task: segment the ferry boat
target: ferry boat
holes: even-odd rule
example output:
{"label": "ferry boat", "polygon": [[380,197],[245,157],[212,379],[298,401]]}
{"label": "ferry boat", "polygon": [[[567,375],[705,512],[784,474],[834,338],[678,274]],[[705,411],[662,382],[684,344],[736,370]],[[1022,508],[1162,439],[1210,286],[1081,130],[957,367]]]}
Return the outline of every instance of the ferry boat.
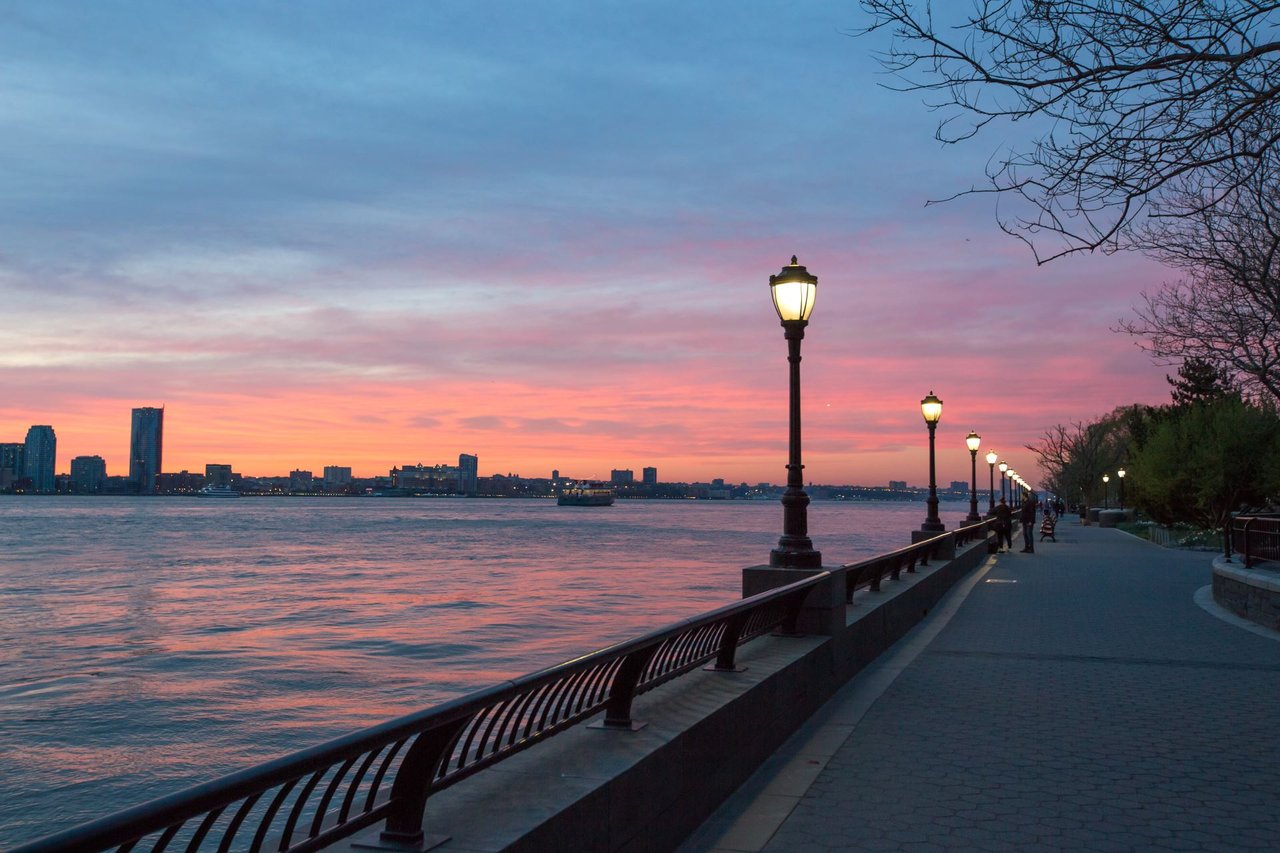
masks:
{"label": "ferry boat", "polygon": [[561,506],[610,506],[614,503],[615,495],[612,489],[606,484],[597,482],[582,482],[567,487],[558,495],[557,504]]}
{"label": "ferry boat", "polygon": [[241,494],[229,486],[221,485],[207,485],[195,492],[198,497],[207,498],[240,498]]}

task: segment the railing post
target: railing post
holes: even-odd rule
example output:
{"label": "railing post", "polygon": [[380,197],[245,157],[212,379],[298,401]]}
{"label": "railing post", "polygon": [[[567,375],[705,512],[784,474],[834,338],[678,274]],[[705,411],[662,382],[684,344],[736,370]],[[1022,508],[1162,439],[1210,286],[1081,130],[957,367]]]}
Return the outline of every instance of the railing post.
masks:
{"label": "railing post", "polygon": [[631,717],[631,709],[641,675],[658,650],[660,643],[654,643],[646,648],[633,652],[625,657],[615,674],[611,686],[602,727],[612,729],[623,729],[635,731],[643,727],[645,723],[636,723]]}
{"label": "railing post", "polygon": [[1242,552],[1244,559],[1244,567],[1251,568],[1253,564],[1251,550],[1250,529],[1253,523],[1256,519],[1250,518],[1245,521],[1243,529],[1243,547]]}
{"label": "railing post", "polygon": [[431,844],[427,844],[423,830],[424,811],[432,783],[443,760],[470,718],[466,717],[420,734],[406,754],[397,772],[390,796],[390,811],[379,839],[396,850],[420,851],[444,842],[447,838],[433,838]]}
{"label": "railing post", "polygon": [[750,611],[734,615],[726,624],[722,635],[715,665],[703,668],[708,671],[731,672],[739,672],[744,671],[745,667],[738,667],[735,663],[736,650],[741,633],[750,615]]}

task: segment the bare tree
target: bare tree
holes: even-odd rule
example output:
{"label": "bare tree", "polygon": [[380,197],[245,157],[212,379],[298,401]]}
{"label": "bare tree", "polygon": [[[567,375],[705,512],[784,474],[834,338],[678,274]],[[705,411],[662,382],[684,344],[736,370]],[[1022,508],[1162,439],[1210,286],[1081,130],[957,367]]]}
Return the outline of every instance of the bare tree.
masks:
{"label": "bare tree", "polygon": [[1046,487],[1065,500],[1088,505],[1099,501],[1103,487],[1102,474],[1114,472],[1126,456],[1128,442],[1125,421],[1125,409],[1118,410],[1091,423],[1075,422],[1068,425],[1058,424],[1048,429],[1039,441],[1025,447],[1036,454]]}
{"label": "bare tree", "polygon": [[[1130,248],[1135,226],[1147,216],[1188,215],[1164,203],[1169,182],[1200,180],[1202,207],[1210,207],[1235,185],[1216,186],[1205,173],[1227,163],[1231,168],[1213,174],[1247,181],[1260,159],[1280,144],[1280,42],[1273,39],[1280,24],[1280,3],[1251,0],[973,0],[972,10],[964,20],[938,22],[930,0],[859,0],[873,21],[864,31],[888,30],[894,40],[880,62],[901,81],[902,88],[941,95],[931,106],[943,111],[936,138],[949,143],[971,138],[995,121],[1026,122],[1041,129],[1028,148],[998,153],[987,168],[991,186],[967,192],[995,192],[1019,201],[1012,213],[1001,214],[1000,227],[1028,243],[1040,263],[1074,251]],[[938,9],[955,15],[954,0]]]}
{"label": "bare tree", "polygon": [[1226,371],[1250,398],[1280,400],[1280,158],[1271,155],[1234,188],[1207,205],[1203,188],[1182,184],[1171,203],[1183,212],[1182,217],[1157,221],[1137,231],[1137,243],[1144,252],[1185,273],[1182,279],[1164,284],[1154,293],[1143,293],[1136,320],[1121,321],[1119,329],[1144,340],[1142,344],[1156,359],[1171,363],[1199,360]]}

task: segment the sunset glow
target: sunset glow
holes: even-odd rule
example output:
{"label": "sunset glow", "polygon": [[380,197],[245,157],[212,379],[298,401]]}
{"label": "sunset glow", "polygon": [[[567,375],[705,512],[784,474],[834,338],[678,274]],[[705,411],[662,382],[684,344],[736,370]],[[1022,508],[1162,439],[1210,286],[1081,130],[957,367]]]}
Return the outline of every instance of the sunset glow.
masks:
{"label": "sunset glow", "polygon": [[931,140],[934,117],[912,96],[879,89],[871,41],[843,35],[863,23],[848,3],[649,4],[642,8],[441,3],[379,8],[356,4],[226,9],[52,2],[24,6],[0,35],[8,91],[2,109],[5,234],[0,273],[11,336],[0,356],[0,441],[20,441],[31,423],[55,426],[59,473],[78,455],[104,456],[109,474],[127,474],[130,408],[165,406],[164,470],[202,471],[207,462],[262,476],[342,464],[367,477],[406,463],[455,462],[460,452],[478,454],[481,474],[607,476],[610,469],[656,466],[663,481],[783,482],[787,439],[787,352],[767,284],[794,253],[820,283],[805,339],[803,388],[805,481],[868,484],[927,482],[927,436],[917,401],[932,389],[946,402],[938,433],[940,481],[969,479],[969,430],[1035,483],[1035,460],[1024,447],[1052,424],[1090,418],[1123,403],[1164,401],[1166,372],[1110,328],[1169,274],[1134,256],[1069,258],[1038,269],[1027,249],[999,232],[989,196],[924,206],[980,181],[990,142],[943,149]]}

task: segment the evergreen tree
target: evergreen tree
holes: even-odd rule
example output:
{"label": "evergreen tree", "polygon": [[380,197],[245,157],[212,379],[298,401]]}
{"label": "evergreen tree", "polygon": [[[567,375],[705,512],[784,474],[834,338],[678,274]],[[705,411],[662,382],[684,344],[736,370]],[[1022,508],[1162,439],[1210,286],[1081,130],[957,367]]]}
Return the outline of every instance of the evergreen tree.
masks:
{"label": "evergreen tree", "polygon": [[1199,403],[1211,402],[1236,394],[1236,389],[1228,371],[1200,358],[1191,357],[1185,360],[1178,370],[1178,379],[1166,375],[1166,379],[1172,388],[1171,393],[1174,407],[1183,408]]}

